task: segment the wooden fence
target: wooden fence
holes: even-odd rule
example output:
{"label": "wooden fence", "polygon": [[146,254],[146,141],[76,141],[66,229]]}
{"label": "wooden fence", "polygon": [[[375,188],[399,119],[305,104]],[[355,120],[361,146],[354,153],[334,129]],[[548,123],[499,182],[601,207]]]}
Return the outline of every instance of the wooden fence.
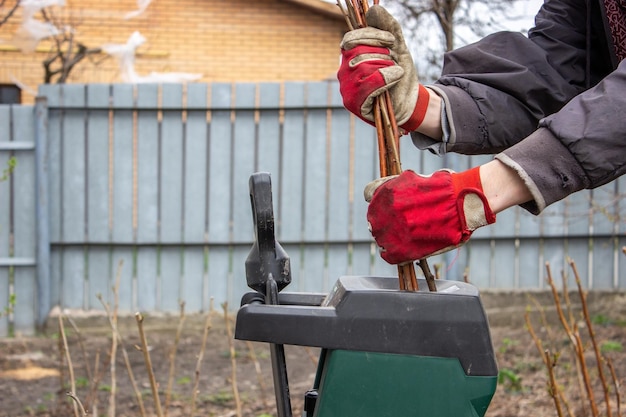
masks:
{"label": "wooden fence", "polygon": [[[41,86],[36,106],[0,106],[0,167],[4,170],[12,156],[18,161],[14,171],[0,185],[0,336],[15,331],[31,333],[53,307],[102,311],[102,302],[113,303],[113,286],[117,288],[120,312],[174,312],[183,300],[188,312],[206,311],[212,299],[216,306],[226,301],[233,309],[247,290],[244,263],[254,237],[248,186],[250,174],[263,170],[271,174],[278,240],[291,257],[293,282],[288,291],[327,292],[340,275],[396,275],[395,269],[379,258],[367,229],[362,189],[366,183],[377,177],[378,164],[374,129],[345,112],[335,82],[307,83],[150,85],[106,84]],[[549,208],[538,218],[516,208],[499,215],[496,225],[477,230],[468,246],[431,259],[445,279],[462,279],[464,274],[481,289],[544,289],[544,264],[549,261],[559,275],[569,256],[576,261],[587,289],[626,289],[626,258],[620,251],[625,244],[620,193],[624,191],[624,179],[590,192],[581,192]],[[407,136],[401,146],[403,168],[429,173],[444,166],[460,170],[491,159],[448,154],[443,159],[415,149]]]}

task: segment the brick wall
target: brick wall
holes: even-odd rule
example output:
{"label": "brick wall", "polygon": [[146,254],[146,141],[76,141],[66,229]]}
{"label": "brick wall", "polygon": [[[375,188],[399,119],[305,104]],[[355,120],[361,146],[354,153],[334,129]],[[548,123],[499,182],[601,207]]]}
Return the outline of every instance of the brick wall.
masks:
{"label": "brick wall", "polygon": [[[90,47],[98,47],[107,43],[124,44],[134,31],[139,31],[147,40],[137,51],[134,68],[140,76],[154,72],[180,72],[202,74],[201,82],[219,81],[223,82],[240,81],[253,82],[276,81],[319,80],[335,77],[339,59],[338,45],[346,27],[343,19],[315,12],[305,7],[278,0],[154,0],[143,14],[131,19],[124,19],[126,14],[137,9],[136,0],[68,0],[65,7],[56,10],[55,17],[75,28],[78,40]],[[44,72],[41,62],[48,56],[50,41],[42,41],[35,52],[23,53],[11,45],[10,41],[21,19],[19,12],[7,23],[0,27],[0,84],[12,84],[17,80],[34,91],[43,80]],[[121,82],[118,63],[114,58],[100,54],[80,63],[73,71],[69,82]],[[32,102],[33,96],[23,91],[23,103]]]}

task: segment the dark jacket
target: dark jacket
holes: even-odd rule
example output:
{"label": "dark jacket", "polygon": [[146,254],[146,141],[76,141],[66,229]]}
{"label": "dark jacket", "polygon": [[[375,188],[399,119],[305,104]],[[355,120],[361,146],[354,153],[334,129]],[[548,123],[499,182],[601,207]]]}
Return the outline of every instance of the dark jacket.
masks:
{"label": "dark jacket", "polygon": [[525,181],[536,200],[524,207],[534,213],[539,213],[548,205],[584,188],[594,188],[611,181],[623,174],[626,169],[626,63],[618,65],[610,31],[605,17],[603,0],[548,0],[537,14],[534,27],[526,37],[519,33],[503,32],[491,35],[478,42],[445,54],[443,76],[431,87],[442,96],[450,129],[446,151],[468,154],[500,153],[495,157],[515,169]]}

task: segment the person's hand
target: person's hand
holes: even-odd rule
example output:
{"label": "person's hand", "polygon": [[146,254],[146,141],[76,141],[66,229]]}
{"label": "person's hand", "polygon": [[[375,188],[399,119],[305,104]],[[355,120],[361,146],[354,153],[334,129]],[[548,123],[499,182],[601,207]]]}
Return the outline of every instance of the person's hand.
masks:
{"label": "person's hand", "polygon": [[401,264],[421,259],[456,248],[468,240],[475,229],[495,222],[496,217],[490,208],[481,185],[479,167],[460,173],[456,173],[446,170],[437,171],[430,176],[419,175],[409,169],[398,176],[386,177],[372,182],[366,186],[364,194],[369,204],[367,218],[372,235],[380,248],[382,258],[391,264]]}
{"label": "person's hand", "polygon": [[344,104],[348,110],[366,122],[373,124],[374,120],[373,110],[374,98],[389,90],[397,124],[406,132],[414,131],[419,127],[427,111],[430,94],[418,80],[413,60],[405,42],[400,24],[381,6],[374,5],[369,10],[366,16],[368,26],[347,32],[341,43],[342,61],[337,75]]}

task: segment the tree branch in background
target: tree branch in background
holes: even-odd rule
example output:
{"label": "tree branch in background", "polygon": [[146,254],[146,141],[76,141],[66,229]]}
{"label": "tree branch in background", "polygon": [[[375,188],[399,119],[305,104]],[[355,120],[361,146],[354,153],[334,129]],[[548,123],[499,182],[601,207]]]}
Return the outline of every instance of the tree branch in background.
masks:
{"label": "tree branch in background", "polygon": [[190,416],[196,416],[197,398],[199,391],[199,385],[201,366],[204,355],[206,351],[206,344],[208,337],[209,332],[212,327],[213,298],[210,302],[211,307],[208,312],[204,326],[204,330],[201,345],[200,351],[198,355],[195,370],[194,384],[193,389],[192,396],[191,411]]}
{"label": "tree branch in background", "polygon": [[158,385],[156,381],[148,347],[147,341],[143,327],[144,316],[140,313],[138,311],[135,316],[138,328],[141,344],[141,350],[143,354],[146,367],[149,377],[150,384],[155,405],[157,417],[163,417],[158,388]]}
{"label": "tree branch in background", "polygon": [[229,343],[229,349],[231,364],[231,384],[236,407],[236,413],[237,417],[242,417],[242,407],[239,392],[237,381],[237,369],[236,352],[234,344],[234,340],[231,327],[230,318],[228,314],[228,303],[226,302],[222,304],[227,335]]}
{"label": "tree branch in background", "polygon": [[583,315],[594,351],[598,373],[603,389],[606,406],[607,417],[612,417],[610,402],[609,388],[605,376],[603,366],[603,358],[600,352],[591,321],[586,300],[586,292],[583,290],[581,280],[575,263],[572,259],[568,259],[568,262],[574,274],[583,311]]}
{"label": "tree branch in background", "polygon": [[549,349],[544,349],[542,342],[536,334],[530,320],[529,312],[527,311],[524,316],[527,328],[539,352],[548,372],[549,378],[549,387],[548,391],[554,403],[558,416],[563,417],[563,411],[562,411],[559,393],[560,390],[556,381],[554,370],[556,361],[551,356]]}
{"label": "tree branch in background", "polygon": [[179,311],[180,315],[174,342],[171,348],[169,356],[169,374],[167,388],[165,396],[164,416],[167,417],[170,404],[171,395],[175,374],[175,369],[176,353],[178,348],[183,327],[185,319],[185,302],[181,301],[179,304]]}
{"label": "tree branch in background", "polygon": [[9,7],[8,12],[7,10],[6,15],[2,16],[0,16],[0,26],[1,26],[9,20],[15,13],[18,7],[20,6],[21,0],[16,0],[12,6],[8,5],[12,2],[9,2],[6,0],[0,0],[0,9],[4,9],[8,7]]}
{"label": "tree branch in background", "polygon": [[77,407],[81,410],[79,415],[82,417],[87,417],[88,415],[83,406],[81,402],[77,396],[70,392],[69,391],[66,395],[74,401],[75,407]]}
{"label": "tree branch in background", "polygon": [[[581,319],[574,315],[571,301],[567,289],[567,282],[566,275],[562,272],[564,296],[562,300],[553,280],[549,263],[546,263],[547,282],[552,293],[554,304],[558,318],[573,348],[573,356],[567,355],[561,355],[559,351],[562,341],[558,336],[549,338],[557,353],[551,354],[549,349],[539,338],[532,327],[528,309],[525,315],[526,326],[537,348],[548,371],[549,379],[549,392],[553,400],[559,417],[563,415],[562,405],[566,405],[569,416],[580,415],[605,416],[609,417],[614,415],[612,406],[617,405],[617,415],[621,415],[620,382],[616,374],[615,369],[608,355],[603,354],[604,345],[600,348],[596,336],[587,303],[587,292],[583,290],[582,282],[574,261],[568,258],[567,262],[574,274],[581,306]],[[557,383],[555,370],[557,366],[557,358],[561,363],[564,358],[571,358],[577,365],[575,369],[578,378],[582,385],[580,394],[582,398],[580,410],[573,412],[570,407],[563,391]],[[596,402],[594,390],[599,391],[601,388],[604,394],[604,406]],[[597,372],[592,380],[587,361],[596,361]],[[583,326],[587,327],[589,343],[584,343],[579,328]],[[589,347],[593,348],[593,355],[588,354],[585,349]],[[610,396],[614,389],[616,401],[612,402]],[[607,381],[605,366],[612,381]],[[542,324],[547,325],[546,318],[542,315]],[[559,368],[568,370],[568,364]],[[611,388],[608,383],[613,383]]]}
{"label": "tree branch in background", "polygon": [[[76,388],[74,372],[73,364],[71,358],[68,345],[63,323],[63,315],[59,313],[58,320],[59,330],[63,344],[65,354],[70,378],[70,391],[73,397],[76,393]],[[77,401],[73,402],[74,416],[79,417],[79,413]]]}
{"label": "tree branch in background", "polygon": [[66,13],[63,17],[55,7],[46,7],[40,11],[44,21],[51,24],[58,29],[58,34],[52,36],[50,40],[51,46],[48,58],[43,61],[44,73],[44,83],[47,84],[55,83],[60,84],[67,82],[71,72],[77,65],[86,58],[101,53],[101,48],[91,48],[76,39],[76,28],[80,23],[74,22],[70,15],[71,11]]}

